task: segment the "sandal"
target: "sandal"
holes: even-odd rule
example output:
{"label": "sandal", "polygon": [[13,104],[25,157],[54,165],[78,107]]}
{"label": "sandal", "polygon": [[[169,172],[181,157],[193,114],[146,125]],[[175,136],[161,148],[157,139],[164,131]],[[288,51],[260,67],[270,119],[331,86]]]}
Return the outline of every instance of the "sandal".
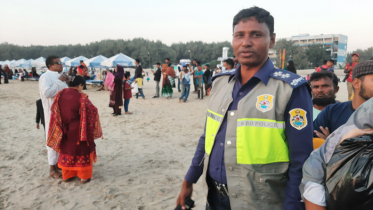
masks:
{"label": "sandal", "polygon": [[59,179],[62,178],[62,174],[57,172],[58,171],[53,171],[51,172],[50,172],[49,176],[55,179]]}
{"label": "sandal", "polygon": [[91,178],[88,179],[83,181],[84,180],[81,180],[81,184],[85,184],[91,181]]}

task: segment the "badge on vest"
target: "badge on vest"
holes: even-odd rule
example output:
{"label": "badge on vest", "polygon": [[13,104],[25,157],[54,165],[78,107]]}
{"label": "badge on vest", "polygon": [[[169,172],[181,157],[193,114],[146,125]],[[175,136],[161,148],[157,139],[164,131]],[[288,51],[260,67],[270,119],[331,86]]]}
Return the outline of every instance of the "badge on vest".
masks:
{"label": "badge on vest", "polygon": [[257,97],[257,100],[256,107],[259,111],[263,112],[263,113],[268,111],[272,109],[273,107],[273,102],[274,96],[267,94],[263,95],[261,95]]}
{"label": "badge on vest", "polygon": [[298,109],[293,109],[289,112],[290,116],[290,122],[291,126],[298,130],[300,130],[307,126],[308,122],[307,121],[306,114],[307,112],[305,110],[296,108]]}

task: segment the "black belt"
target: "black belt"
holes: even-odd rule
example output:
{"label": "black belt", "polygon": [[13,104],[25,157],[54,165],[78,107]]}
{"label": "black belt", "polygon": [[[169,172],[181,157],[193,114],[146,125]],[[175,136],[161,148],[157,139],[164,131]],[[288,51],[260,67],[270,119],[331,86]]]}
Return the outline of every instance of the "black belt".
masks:
{"label": "black belt", "polygon": [[228,188],[226,184],[223,184],[216,181],[209,177],[208,178],[209,182],[214,186],[211,187],[214,187],[217,191],[219,193],[223,195],[224,196],[228,196]]}

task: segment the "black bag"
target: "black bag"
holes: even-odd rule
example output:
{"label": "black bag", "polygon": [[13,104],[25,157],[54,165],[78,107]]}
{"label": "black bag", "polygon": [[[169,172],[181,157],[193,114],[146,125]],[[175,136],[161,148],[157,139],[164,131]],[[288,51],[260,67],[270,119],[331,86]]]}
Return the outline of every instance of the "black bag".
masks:
{"label": "black bag", "polygon": [[327,210],[373,210],[373,136],[369,135],[362,136],[344,140],[335,150],[326,168],[326,194]]}

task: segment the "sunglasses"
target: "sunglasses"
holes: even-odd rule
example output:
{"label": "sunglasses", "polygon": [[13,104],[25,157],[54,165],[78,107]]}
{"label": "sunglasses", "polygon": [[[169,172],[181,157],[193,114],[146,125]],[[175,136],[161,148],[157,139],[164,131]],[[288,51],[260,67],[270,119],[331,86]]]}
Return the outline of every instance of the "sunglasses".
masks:
{"label": "sunglasses", "polygon": [[53,63],[55,64],[62,65],[62,62],[60,61],[56,62]]}

